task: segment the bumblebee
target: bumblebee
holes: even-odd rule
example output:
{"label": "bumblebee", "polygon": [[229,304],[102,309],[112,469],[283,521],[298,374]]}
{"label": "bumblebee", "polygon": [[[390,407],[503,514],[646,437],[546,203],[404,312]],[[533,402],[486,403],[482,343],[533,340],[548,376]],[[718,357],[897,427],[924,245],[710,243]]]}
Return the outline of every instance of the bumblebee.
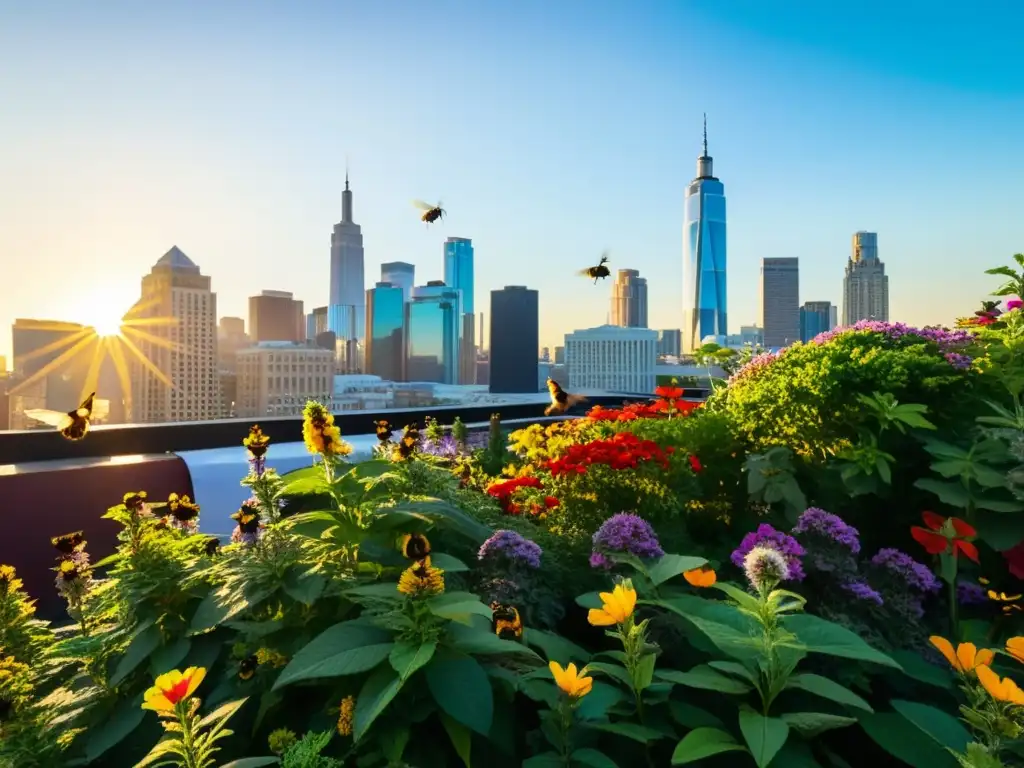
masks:
{"label": "bumblebee", "polygon": [[431,548],[429,540],[423,534],[415,533],[404,535],[401,540],[401,548],[403,556],[411,560],[421,561],[428,557],[431,553]]}
{"label": "bumblebee", "polygon": [[610,271],[606,264],[609,260],[607,250],[601,257],[599,264],[580,271],[578,274],[582,276],[586,276],[593,279],[595,285],[599,279],[603,279],[610,276]]}
{"label": "bumblebee", "polygon": [[386,443],[390,441],[393,435],[393,432],[388,421],[384,420],[380,420],[374,422],[377,439],[382,443]]}
{"label": "bumblebee", "polygon": [[259,512],[250,507],[244,506],[231,516],[231,519],[235,520],[238,524],[239,529],[244,533],[254,533],[259,530],[260,520]]}
{"label": "bumblebee", "polygon": [[259,664],[258,659],[254,654],[242,660],[239,665],[238,674],[239,679],[245,681],[249,680],[254,676]]}
{"label": "bumblebee", "polygon": [[76,410],[65,413],[42,409],[30,409],[25,411],[25,415],[32,419],[55,427],[64,438],[73,441],[78,441],[84,439],[90,428],[90,423],[93,418],[98,419],[106,418],[109,412],[109,401],[104,400],[94,401],[97,393],[93,392],[85,398]]}
{"label": "bumblebee", "polygon": [[492,623],[492,630],[499,638],[509,640],[517,640],[521,638],[523,633],[523,627],[520,615],[515,606],[493,602],[490,606],[493,612]]}
{"label": "bumblebee", "polygon": [[446,212],[442,207],[440,201],[436,206],[419,200],[414,200],[413,204],[422,211],[421,220],[428,225],[436,221],[443,219]]}
{"label": "bumblebee", "polygon": [[583,396],[570,394],[564,391],[555,379],[548,378],[546,382],[551,398],[551,405],[543,411],[545,416],[555,413],[560,414],[564,413],[570,408],[580,403],[586,402],[587,398]]}
{"label": "bumblebee", "polygon": [[83,530],[74,532],[51,538],[51,543],[62,555],[69,555],[84,548],[85,543]]}

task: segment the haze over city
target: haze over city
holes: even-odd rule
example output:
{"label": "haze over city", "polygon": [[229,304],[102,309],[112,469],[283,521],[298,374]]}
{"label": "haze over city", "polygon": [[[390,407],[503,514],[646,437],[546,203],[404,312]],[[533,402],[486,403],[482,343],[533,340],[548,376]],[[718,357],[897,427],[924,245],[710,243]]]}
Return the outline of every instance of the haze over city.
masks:
{"label": "haze over city", "polygon": [[[174,244],[211,276],[220,315],[246,316],[246,298],[268,288],[292,291],[310,309],[327,303],[331,227],[339,218],[347,164],[364,237],[368,288],[386,261],[412,261],[419,281],[442,278],[441,249],[447,235],[474,239],[477,296],[513,283],[540,290],[541,344],[555,347],[566,332],[605,322],[610,289],[573,276],[609,248],[612,269],[635,268],[649,281],[649,327],[681,327],[682,201],[701,147],[701,114],[707,112],[709,148],[729,204],[729,330],[756,321],[760,259],[799,257],[801,300],[840,301],[851,232],[875,231],[890,283],[890,318],[916,324],[950,323],[992,284],[979,268],[1002,263],[1022,246],[1020,178],[1024,177],[1024,66],[1016,53],[1022,12],[1011,3],[984,3],[985,13],[919,3],[864,3],[855,11],[779,2],[617,4],[572,2],[557,4],[395,3],[176,3],[174,8],[109,2],[6,4],[0,44],[12,66],[0,70],[0,211],[4,279],[0,283],[0,354],[10,354],[9,326],[17,316],[94,323],[138,299],[140,278]],[[443,200],[446,220],[427,230],[410,199]]]}

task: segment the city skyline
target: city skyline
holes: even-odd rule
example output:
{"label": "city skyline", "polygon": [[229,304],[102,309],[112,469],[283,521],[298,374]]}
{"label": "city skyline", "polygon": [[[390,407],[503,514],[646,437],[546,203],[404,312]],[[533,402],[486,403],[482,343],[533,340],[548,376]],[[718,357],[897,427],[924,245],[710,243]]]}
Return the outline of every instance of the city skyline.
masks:
{"label": "city skyline", "polygon": [[[541,345],[554,347],[575,328],[600,324],[607,315],[608,292],[572,275],[610,248],[612,269],[633,268],[650,278],[650,327],[680,328],[682,197],[700,146],[700,114],[708,112],[717,174],[729,185],[729,329],[754,323],[759,259],[770,253],[801,258],[802,298],[840,302],[849,233],[865,229],[884,237],[891,317],[915,324],[950,323],[989,288],[976,262],[996,264],[1021,249],[1016,180],[1024,170],[1024,150],[1013,138],[1024,112],[1011,58],[1009,6],[996,26],[937,7],[927,15],[897,13],[883,28],[872,22],[871,3],[853,18],[822,9],[742,2],[728,10],[656,2],[633,14],[608,3],[568,4],[542,17],[537,2],[502,10],[442,1],[436,18],[316,4],[293,13],[253,6],[244,13],[185,2],[172,9],[32,4],[7,13],[0,42],[25,68],[0,74],[0,95],[11,110],[1,129],[0,164],[10,182],[1,193],[0,251],[13,269],[0,291],[0,326],[8,329],[16,317],[93,322],[97,306],[129,308],[152,261],[176,243],[211,276],[221,315],[245,317],[247,298],[265,289],[290,291],[310,308],[329,304],[324,235],[337,219],[347,155],[360,198],[357,219],[364,233],[368,279],[387,261],[415,263],[419,284],[444,276],[436,254],[449,235],[474,239],[476,300],[511,282],[525,281],[540,292]],[[965,156],[984,148],[985,200],[956,195]],[[415,197],[444,200],[447,219],[427,229],[409,203]],[[487,119],[446,120],[453,102],[469,98]],[[412,74],[425,68],[445,87],[443,98]],[[53,283],[75,265],[75,290],[59,291]],[[358,31],[340,49],[331,33],[339,24]],[[693,61],[712,61],[694,94]],[[457,34],[464,46],[436,46],[442,34]],[[524,63],[518,52],[527,36],[535,53]],[[630,110],[611,100],[608,93],[629,93]],[[849,103],[861,104],[865,120],[849,120]],[[190,56],[174,56],[187,29]],[[916,291],[921,273],[943,276]],[[10,335],[0,335],[0,355],[10,356]],[[621,52],[613,63],[604,52],[613,39]],[[855,44],[872,35],[872,57]],[[594,194],[604,184],[621,189],[616,194]],[[322,97],[343,88],[344,103]],[[55,5],[64,24],[53,26]]]}

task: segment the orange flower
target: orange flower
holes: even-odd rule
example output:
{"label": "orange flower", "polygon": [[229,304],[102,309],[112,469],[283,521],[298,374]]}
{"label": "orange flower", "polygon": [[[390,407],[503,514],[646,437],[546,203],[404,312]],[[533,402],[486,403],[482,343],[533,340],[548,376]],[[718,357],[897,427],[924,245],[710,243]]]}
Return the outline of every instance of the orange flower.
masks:
{"label": "orange flower", "polygon": [[158,712],[172,712],[178,703],[190,697],[202,682],[206,674],[205,668],[190,667],[183,672],[175,669],[156,678],[155,685],[147,690],[144,695],[143,709],[148,709]]}
{"label": "orange flower", "polygon": [[968,674],[974,671],[977,667],[991,664],[994,659],[994,651],[987,649],[977,650],[973,643],[960,643],[955,652],[952,645],[947,639],[937,636],[931,636],[929,639],[932,644],[944,657],[956,671],[962,674]]}
{"label": "orange flower", "polygon": [[588,622],[594,626],[608,626],[623,623],[631,616],[635,607],[637,596],[631,584],[627,583],[619,583],[611,593],[599,593],[603,604],[601,609],[590,609],[588,615]]}
{"label": "orange flower", "polygon": [[956,517],[945,518],[933,512],[926,511],[921,514],[925,524],[930,530],[917,526],[911,527],[911,533],[914,539],[923,546],[928,553],[934,555],[952,553],[955,559],[959,552],[976,563],[980,562],[976,545],[965,539],[976,537],[977,532],[972,526]]}
{"label": "orange flower", "polygon": [[657,386],[654,393],[656,397],[673,400],[683,397],[684,390],[680,387],[674,386],[663,386]]}
{"label": "orange flower", "polygon": [[1024,663],[1024,637],[1019,636],[1008,639],[1006,643],[1006,652],[1022,663]]}
{"label": "orange flower", "polygon": [[687,571],[683,573],[684,578],[691,586],[704,588],[713,586],[717,582],[717,577],[713,568],[707,564],[698,568]]}
{"label": "orange flower", "polygon": [[994,699],[1024,707],[1024,694],[1012,679],[1008,678],[1001,679],[988,665],[981,665],[976,668],[978,679],[984,688]]}
{"label": "orange flower", "polygon": [[578,699],[588,694],[592,690],[593,679],[585,675],[586,669],[578,671],[574,663],[570,663],[564,670],[556,661],[549,661],[549,668],[558,687],[572,699]]}

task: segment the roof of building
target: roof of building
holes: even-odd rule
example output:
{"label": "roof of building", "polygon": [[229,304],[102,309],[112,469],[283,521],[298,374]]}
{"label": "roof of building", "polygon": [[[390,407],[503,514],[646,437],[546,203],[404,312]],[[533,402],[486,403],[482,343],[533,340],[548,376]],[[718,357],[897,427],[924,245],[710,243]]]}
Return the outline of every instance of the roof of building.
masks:
{"label": "roof of building", "polygon": [[168,251],[157,261],[155,266],[165,266],[174,269],[186,269],[198,271],[198,266],[182,251],[175,245]]}

